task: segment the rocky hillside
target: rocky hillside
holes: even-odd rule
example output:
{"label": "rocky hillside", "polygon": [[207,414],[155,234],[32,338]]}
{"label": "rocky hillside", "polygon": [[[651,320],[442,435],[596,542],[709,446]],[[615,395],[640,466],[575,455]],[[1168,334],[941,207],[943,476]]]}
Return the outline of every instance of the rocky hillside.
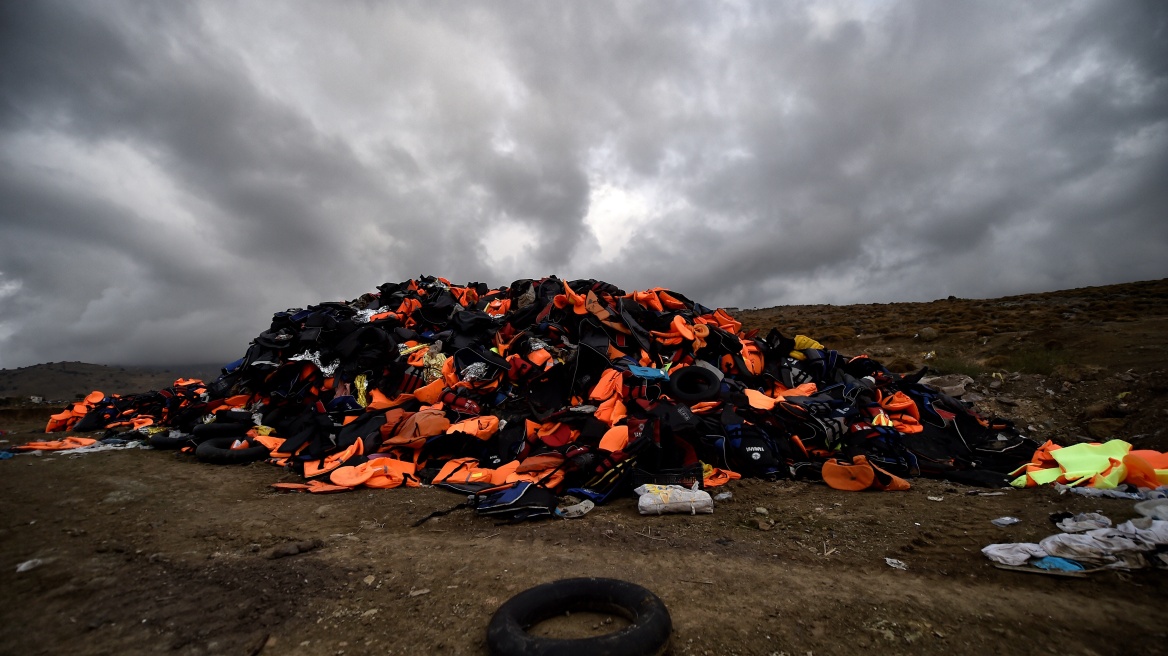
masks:
{"label": "rocky hillside", "polygon": [[40,397],[51,403],[69,402],[95,389],[110,393],[124,394],[158,389],[171,385],[178,377],[216,378],[219,373],[219,365],[198,365],[155,367],[128,367],[102,365],[79,362],[54,362],[14,369],[0,369],[0,399],[6,399],[8,405],[24,404],[33,396]]}
{"label": "rocky hillside", "polygon": [[826,346],[851,355],[867,354],[904,373],[928,366],[936,374],[948,374],[943,382],[984,413],[1012,418],[1037,438],[1067,443],[1123,438],[1141,448],[1168,449],[1168,317],[1168,279],[991,299],[947,299],[924,303],[869,304],[846,306],[818,305],[787,306],[738,312],[746,327],[765,331],[774,325],[788,335],[803,333],[821,340]]}

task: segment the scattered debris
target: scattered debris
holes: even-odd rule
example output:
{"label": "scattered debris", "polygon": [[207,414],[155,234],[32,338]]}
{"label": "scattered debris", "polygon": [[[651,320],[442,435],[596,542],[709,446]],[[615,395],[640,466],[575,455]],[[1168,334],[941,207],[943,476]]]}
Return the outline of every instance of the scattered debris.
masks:
{"label": "scattered debris", "polygon": [[323,542],[318,539],[289,542],[272,548],[267,554],[267,559],[277,559],[308,552],[319,548],[323,546]]}
{"label": "scattered debris", "polygon": [[35,558],[19,563],[16,568],[16,573],[22,573],[30,571],[46,563],[45,559]]}

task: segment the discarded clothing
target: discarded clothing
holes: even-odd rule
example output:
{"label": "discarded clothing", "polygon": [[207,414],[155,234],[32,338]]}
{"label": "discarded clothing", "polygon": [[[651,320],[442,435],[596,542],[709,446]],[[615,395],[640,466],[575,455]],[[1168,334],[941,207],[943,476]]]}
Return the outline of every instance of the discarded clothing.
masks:
{"label": "discarded clothing", "polygon": [[[231,438],[241,451],[267,450],[270,461],[301,474],[312,482],[279,487],[317,492],[433,483],[465,494],[533,485],[556,494],[567,491],[597,503],[631,490],[634,481],[671,483],[679,477],[703,482],[708,464],[711,486],[736,477],[826,479],[868,489],[907,489],[907,477],[923,475],[996,486],[1033,455],[1038,445],[1002,419],[981,417],[968,405],[919,382],[923,373],[902,377],[866,356],[846,357],[806,336],[748,331],[731,315],[660,287],[630,293],[599,280],[524,279],[496,289],[477,282],[458,285],[445,278],[426,276],[382,286],[351,301],[325,303],[282,311],[213,382],[180,379],[164,390],[124,396],[95,393],[50,422],[46,430],[132,430],[150,426],[173,428],[182,438],[150,440],[155,448],[190,448],[212,438]],[[552,516],[540,495],[528,492],[528,504],[515,516]]]}
{"label": "discarded clothing", "polygon": [[1110,519],[1098,513],[1081,513],[1057,522],[1056,526],[1065,533],[1082,533],[1092,530],[1109,528],[1113,525]]}
{"label": "discarded clothing", "polygon": [[72,457],[107,451],[118,451],[130,449],[138,449],[147,448],[146,444],[140,441],[116,441],[104,440],[93,444],[76,448],[55,451],[55,455],[67,455]]}
{"label": "discarded clothing", "polygon": [[1154,499],[1140,502],[1134,505],[1134,509],[1143,516],[1159,520],[1168,520],[1168,499]]}
{"label": "discarded clothing", "polygon": [[31,451],[35,450],[50,451],[55,451],[77,449],[90,446],[96,444],[99,440],[88,438],[69,436],[59,440],[30,442],[26,444],[13,447],[14,450],[21,451]]}
{"label": "discarded clothing", "polygon": [[1082,564],[1075,561],[1057,557],[1049,556],[1030,561],[1030,565],[1043,570],[1068,572],[1069,571],[1081,571],[1085,569]]}
{"label": "discarded clothing", "polygon": [[1025,564],[1032,558],[1042,558],[1050,555],[1037,543],[1001,543],[988,545],[981,550],[983,554],[992,561],[1011,566],[1021,566]]}
{"label": "discarded clothing", "polygon": [[1168,498],[1168,486],[1163,486],[1153,489],[1140,489],[1133,486],[1123,485],[1114,489],[1100,489],[1088,487],[1075,487],[1054,483],[1053,488],[1061,494],[1069,493],[1081,496],[1135,500],[1156,499],[1163,499]]}
{"label": "discarded clothing", "polygon": [[1084,485],[1100,489],[1114,489],[1122,483],[1141,488],[1155,488],[1168,483],[1168,454],[1149,450],[1133,450],[1130,444],[1121,440],[1113,440],[1103,443],[1084,443],[1062,448],[1049,441],[1037,449],[1030,463],[1014,471],[1015,475],[1022,473],[1011,484],[1016,487],[1032,487],[1053,482],[1073,486]]}
{"label": "discarded clothing", "polygon": [[995,562],[1013,566],[1025,565],[1032,558],[1058,557],[1085,564],[1113,568],[1133,569],[1147,566],[1147,561],[1144,554],[1148,552],[1160,552],[1168,549],[1168,521],[1156,520],[1147,517],[1125,522],[1112,528],[1101,528],[1079,533],[1059,533],[1047,537],[1037,543],[1023,543],[993,544],[983,548],[982,553]]}
{"label": "discarded clothing", "polygon": [[633,490],[638,496],[638,512],[643,515],[653,514],[658,515],[667,513],[710,514],[714,512],[714,506],[712,498],[707,492],[695,488],[689,489],[676,485],[643,485]]}

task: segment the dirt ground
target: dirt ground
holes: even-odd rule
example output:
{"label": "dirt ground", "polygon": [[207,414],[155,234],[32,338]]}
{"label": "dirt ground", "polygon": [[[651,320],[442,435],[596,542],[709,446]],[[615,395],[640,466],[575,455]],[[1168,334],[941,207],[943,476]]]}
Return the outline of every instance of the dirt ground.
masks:
{"label": "dirt ground", "polygon": [[[948,482],[916,479],[907,492],[849,493],[806,482],[735,481],[713,515],[641,517],[630,498],[600,507],[581,519],[498,526],[463,509],[412,528],[418,518],[462,501],[456,494],[436,489],[365,490],[333,495],[275,492],[269,484],[296,478],[271,465],[212,466],[172,452],[133,449],[78,455],[20,455],[0,465],[0,654],[483,654],[490,615],[507,598],[535,584],[575,576],[612,576],[644,585],[662,598],[673,617],[673,654],[1081,654],[1168,654],[1168,571],[1099,572],[1086,578],[1064,578],[997,570],[978,550],[994,542],[1036,541],[1058,530],[1048,519],[1054,511],[1100,511],[1117,523],[1136,516],[1131,501],[1062,496],[1050,489],[1012,490],[993,497]],[[1142,448],[1168,449],[1165,432],[1168,356],[1168,286],[1162,281],[1124,292],[1087,290],[992,301],[939,301],[953,306],[905,329],[889,320],[934,304],[781,308],[743,315],[813,335],[832,333],[829,346],[913,366],[939,361],[974,378],[968,392],[983,411],[1015,418],[1037,438],[1065,442],[1121,436]],[[11,444],[36,439],[44,410],[23,408],[0,411],[0,438]],[[558,635],[598,635],[620,625],[599,614],[583,613],[541,624],[540,631]],[[989,520],[1010,514],[1022,521],[1002,529]],[[305,552],[273,558],[296,542]],[[35,558],[42,564],[18,573],[17,565]],[[884,558],[903,560],[908,570],[892,569]],[[919,330],[935,326],[938,334],[925,342]]]}

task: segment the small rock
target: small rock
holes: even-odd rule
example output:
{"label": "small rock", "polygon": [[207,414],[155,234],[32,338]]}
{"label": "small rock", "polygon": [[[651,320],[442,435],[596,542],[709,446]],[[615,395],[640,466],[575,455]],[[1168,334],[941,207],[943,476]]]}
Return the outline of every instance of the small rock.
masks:
{"label": "small rock", "polygon": [[364,585],[371,586],[375,582],[376,578],[374,575],[368,575],[363,579]]}
{"label": "small rock", "polygon": [[22,573],[27,572],[36,568],[44,564],[44,560],[39,558],[35,558],[19,563],[16,568],[16,573]]}
{"label": "small rock", "polygon": [[769,514],[768,510],[764,507],[756,507],[754,510],[755,514],[766,516]]}
{"label": "small rock", "polygon": [[1106,402],[1098,402],[1087,406],[1083,411],[1083,417],[1087,419],[1097,419],[1106,417],[1110,412],[1110,405]]}
{"label": "small rock", "polygon": [[900,560],[886,557],[884,560],[888,566],[898,570],[907,571],[907,564]]}
{"label": "small rock", "polygon": [[920,368],[916,363],[903,357],[898,357],[885,364],[892,371],[898,373],[907,373],[915,371]]}
{"label": "small rock", "polygon": [[937,330],[931,327],[925,327],[919,331],[918,336],[922,341],[929,342],[935,341],[938,338],[939,334]]}
{"label": "small rock", "polygon": [[928,377],[921,379],[921,383],[935,388],[947,395],[955,398],[963,396],[966,392],[968,386],[974,383],[973,379],[968,376],[956,374],[942,376]]}
{"label": "small rock", "polygon": [[1059,365],[1054,368],[1052,373],[1066,382],[1074,384],[1082,382],[1083,378],[1082,372],[1076,367],[1072,365]]}
{"label": "small rock", "polygon": [[1018,405],[1018,402],[1012,398],[1008,397],[999,397],[995,400],[999,403],[1004,405],[1013,407]]}
{"label": "small rock", "polygon": [[759,518],[752,522],[759,530],[768,531],[773,529],[775,525],[775,520]]}
{"label": "small rock", "polygon": [[323,546],[323,542],[317,539],[303,541],[291,542],[276,546],[267,553],[267,558],[272,559],[276,559],[308,552]]}
{"label": "small rock", "polygon": [[988,368],[997,369],[1005,367],[1010,361],[1008,357],[1004,355],[994,355],[984,360],[983,364]]}
{"label": "small rock", "polygon": [[995,379],[988,384],[989,389],[994,390],[1000,390],[1003,384],[1001,380]]}
{"label": "small rock", "polygon": [[1125,420],[1118,418],[1103,418],[1090,420],[1086,422],[1086,430],[1090,436],[1101,440],[1113,437],[1124,428]]}
{"label": "small rock", "polygon": [[430,589],[426,588],[422,588],[424,589],[411,590],[408,594],[409,597],[415,597],[423,595],[430,593]]}

